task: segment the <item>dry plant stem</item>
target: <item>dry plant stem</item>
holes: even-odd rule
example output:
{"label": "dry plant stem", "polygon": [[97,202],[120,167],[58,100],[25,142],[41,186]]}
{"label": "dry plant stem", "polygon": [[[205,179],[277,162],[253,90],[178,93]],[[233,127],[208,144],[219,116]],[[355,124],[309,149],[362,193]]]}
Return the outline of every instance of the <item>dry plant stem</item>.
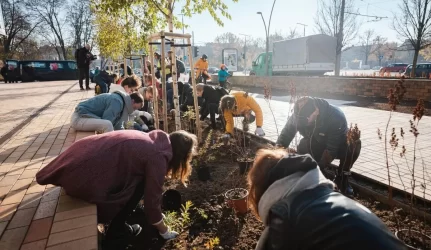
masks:
{"label": "dry plant stem", "polygon": [[[388,178],[388,187],[389,203],[391,207],[393,207],[392,200],[392,190],[390,173],[389,164],[388,150],[387,143],[387,134],[390,122],[392,117],[393,111],[390,111],[390,114],[386,125],[385,132],[385,149],[386,163]],[[395,217],[395,214],[394,215]]]}
{"label": "dry plant stem", "polygon": [[403,187],[404,191],[407,191],[406,187],[402,178],[401,179],[400,167],[399,169],[399,164],[397,163],[396,162],[394,158],[395,150],[392,153],[392,158],[391,156],[393,164],[397,167],[398,177],[399,177]]}
{"label": "dry plant stem", "polygon": [[[412,189],[410,205],[410,217],[412,217],[413,212],[413,208],[415,191],[416,180],[415,179],[415,172],[416,158],[417,140],[418,137],[416,135],[415,138],[413,152],[413,162],[411,175],[412,175],[411,187]],[[409,237],[411,237],[411,231],[412,225],[411,220],[412,218],[410,218],[408,232],[409,230]],[[416,128],[418,127],[419,123],[420,120],[418,120],[416,124]],[[425,244],[425,241],[424,242]]]}
{"label": "dry plant stem", "polygon": [[266,100],[268,106],[271,113],[272,117],[274,121],[275,126],[277,134],[277,139],[279,135],[278,125],[276,120],[275,115],[271,107],[270,100]]}

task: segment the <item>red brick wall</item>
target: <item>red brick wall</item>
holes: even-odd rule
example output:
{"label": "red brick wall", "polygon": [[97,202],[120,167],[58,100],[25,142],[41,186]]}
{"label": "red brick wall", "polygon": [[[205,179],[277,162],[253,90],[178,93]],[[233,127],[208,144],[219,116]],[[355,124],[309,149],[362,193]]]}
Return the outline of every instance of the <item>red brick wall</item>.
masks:
{"label": "red brick wall", "polygon": [[[233,84],[239,86],[244,86],[263,87],[266,83],[270,84],[272,89],[280,89],[289,90],[290,83],[294,83],[298,92],[307,91],[304,93],[323,93],[338,94],[354,96],[381,97],[386,97],[390,88],[392,88],[398,80],[394,79],[374,78],[345,78],[323,77],[267,77],[245,76],[235,76],[228,79]],[[431,80],[415,79],[406,79],[405,84],[407,91],[405,98],[407,100],[416,100],[420,98],[424,99],[426,101],[431,101]],[[216,77],[213,77],[213,81],[216,81]]]}

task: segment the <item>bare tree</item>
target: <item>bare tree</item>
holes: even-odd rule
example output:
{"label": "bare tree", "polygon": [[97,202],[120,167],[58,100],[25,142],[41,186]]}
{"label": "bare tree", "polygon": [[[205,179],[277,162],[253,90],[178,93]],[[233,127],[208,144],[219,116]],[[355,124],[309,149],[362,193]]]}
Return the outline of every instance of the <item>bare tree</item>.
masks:
{"label": "bare tree", "polygon": [[369,29],[371,30],[366,30],[363,35],[360,36],[360,41],[362,45],[362,47],[361,49],[363,53],[364,57],[365,65],[368,65],[368,60],[370,55],[374,52],[375,34],[374,30],[373,30]]}
{"label": "bare tree", "polygon": [[93,22],[94,16],[91,10],[90,6],[90,2],[87,0],[73,0],[69,6],[69,10],[67,16],[68,23],[70,27],[72,32],[71,36],[73,37],[73,47],[77,48],[86,44],[91,44],[93,40],[92,34],[94,27]]}
{"label": "bare tree", "polygon": [[297,29],[294,29],[290,28],[286,38],[288,39],[292,39],[300,37],[300,36],[296,30]]}
{"label": "bare tree", "polygon": [[40,23],[32,20],[30,16],[23,10],[22,2],[17,1],[13,0],[0,0],[6,33],[6,37],[3,38],[4,58],[13,57],[17,49],[22,44],[26,41]]}
{"label": "bare tree", "polygon": [[387,38],[382,37],[380,36],[376,36],[376,37],[374,40],[374,45],[373,52],[372,52],[377,58],[379,62],[379,66],[382,66],[382,61],[385,56],[390,50],[390,49],[387,43]]}
{"label": "bare tree", "polygon": [[66,46],[64,33],[65,29],[66,19],[62,13],[62,11],[67,4],[66,0],[27,0],[27,6],[34,16],[38,17],[44,26],[51,31],[53,37],[56,45],[58,45],[60,51],[59,56],[60,58],[67,59],[68,56]]}
{"label": "bare tree", "polygon": [[416,67],[419,54],[420,50],[428,46],[430,43],[431,33],[430,35],[431,15],[431,0],[402,0],[402,2],[399,6],[402,14],[400,15],[394,15],[393,28],[400,36],[408,41],[414,51],[413,67],[412,68],[411,76],[414,77],[416,76]]}
{"label": "bare tree", "polygon": [[[319,0],[319,8],[316,15],[315,19],[315,23],[318,33],[324,34],[336,37],[339,31],[340,23],[341,8],[341,4],[342,0]],[[344,25],[342,42],[341,47],[343,48],[349,44],[352,40],[356,38],[358,30],[357,16],[345,12],[344,19]],[[349,10],[349,13],[355,11],[354,2],[353,0],[346,0],[346,10]]]}
{"label": "bare tree", "polygon": [[[314,22],[319,33],[337,37],[340,30],[340,22],[342,14],[342,3],[344,0],[319,0],[319,5]],[[354,6],[354,0],[345,0],[345,9],[349,11],[349,13],[344,13],[343,31],[342,34],[344,36],[337,39],[336,54],[336,58],[340,58],[341,56],[342,49],[350,43],[354,39],[355,39],[359,29],[357,21],[357,15],[349,14],[357,11]],[[337,59],[336,68],[336,75],[339,64]]]}

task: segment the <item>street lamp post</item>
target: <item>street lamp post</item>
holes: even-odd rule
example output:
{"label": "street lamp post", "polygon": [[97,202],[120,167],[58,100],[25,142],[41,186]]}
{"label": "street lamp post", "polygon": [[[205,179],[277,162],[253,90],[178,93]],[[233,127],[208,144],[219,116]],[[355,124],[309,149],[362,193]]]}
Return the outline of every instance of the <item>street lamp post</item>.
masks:
{"label": "street lamp post", "polygon": [[269,34],[272,15],[276,1],[277,0],[274,0],[273,3],[272,7],[268,24],[268,28],[266,25],[265,19],[264,18],[262,12],[257,12],[258,15],[261,15],[265,28],[266,42],[266,49],[265,60],[266,76],[269,76]]}
{"label": "street lamp post", "polygon": [[303,35],[305,38],[306,34],[305,30],[308,25],[307,25],[300,23],[296,23],[299,25],[303,26]]}

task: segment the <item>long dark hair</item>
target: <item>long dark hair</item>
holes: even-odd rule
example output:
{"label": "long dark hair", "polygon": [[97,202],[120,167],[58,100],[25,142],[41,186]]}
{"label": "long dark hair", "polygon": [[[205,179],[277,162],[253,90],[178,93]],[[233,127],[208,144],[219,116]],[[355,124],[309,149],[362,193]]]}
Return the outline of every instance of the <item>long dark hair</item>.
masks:
{"label": "long dark hair", "polygon": [[197,139],[196,135],[181,130],[171,133],[169,137],[171,144],[173,156],[169,163],[169,167],[168,169],[170,174],[173,179],[179,179],[185,185],[188,178],[191,173],[191,167],[190,163],[192,159],[193,155],[195,155],[197,144]]}

